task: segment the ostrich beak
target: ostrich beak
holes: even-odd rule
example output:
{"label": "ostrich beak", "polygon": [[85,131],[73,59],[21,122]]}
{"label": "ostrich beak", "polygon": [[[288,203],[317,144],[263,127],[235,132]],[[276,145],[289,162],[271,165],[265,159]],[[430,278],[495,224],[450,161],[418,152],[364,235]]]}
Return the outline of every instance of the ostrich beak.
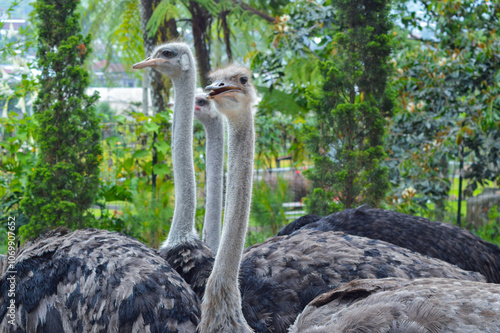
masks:
{"label": "ostrich beak", "polygon": [[148,67],[152,67],[160,65],[161,63],[165,63],[166,61],[165,59],[148,57],[144,60],[140,62],[133,65],[133,69],[140,69]]}
{"label": "ostrich beak", "polygon": [[205,90],[210,91],[207,97],[209,99],[213,99],[215,96],[231,92],[239,92],[243,91],[241,88],[233,85],[228,85],[223,81],[217,81],[206,87],[205,86]]}

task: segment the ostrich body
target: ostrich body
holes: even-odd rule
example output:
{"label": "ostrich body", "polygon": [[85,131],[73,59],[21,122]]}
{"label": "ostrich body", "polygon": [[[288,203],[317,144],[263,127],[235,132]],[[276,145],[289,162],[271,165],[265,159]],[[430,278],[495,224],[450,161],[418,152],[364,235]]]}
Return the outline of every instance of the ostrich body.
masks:
{"label": "ostrich body", "polygon": [[465,271],[443,261],[425,256],[386,242],[347,234],[340,232],[309,230],[300,230],[288,236],[276,236],[245,250],[240,275],[243,304],[243,311],[249,324],[258,332],[286,332],[288,327],[302,311],[307,304],[317,296],[323,293],[356,279],[396,277],[411,279],[425,277],[438,277],[477,281],[485,281],[484,277],[478,273]]}
{"label": "ostrich body", "polygon": [[[248,220],[251,194],[254,140],[251,106],[255,99],[254,88],[249,82],[250,73],[240,67],[231,66],[212,74],[213,84],[207,87],[218,111],[227,116],[229,129],[228,170],[227,193],[221,245],[217,254],[212,274],[209,279],[202,305],[202,317],[199,328],[201,332],[250,332],[248,325],[257,332],[285,332],[305,306],[315,297],[342,284],[358,278],[382,278],[390,276],[410,278],[433,276],[484,281],[484,277],[477,273],[466,272],[450,264],[420,255],[386,242],[359,237],[337,232],[326,232],[310,230],[298,231],[289,236],[273,237],[263,243],[246,248],[240,268],[239,263]],[[238,289],[238,273],[240,269],[240,287],[241,293]]]}
{"label": "ostrich body", "polygon": [[134,65],[135,70],[150,67],[168,76],[172,81],[174,89],[174,103],[172,133],[172,155],[175,191],[175,206],[173,219],[170,232],[167,239],[158,250],[160,254],[190,285],[200,298],[204,292],[204,288],[212,267],[214,259],[214,254],[199,238],[195,230],[196,193],[193,156],[193,117],[195,106],[196,66],[194,58],[188,46],[182,43],[168,43],[156,47],[151,56],[141,62]]}
{"label": "ostrich body", "polygon": [[500,331],[500,286],[495,284],[432,278],[410,280],[394,278],[377,280],[357,280],[319,296],[307,306],[290,329],[290,333],[369,332],[378,332],[425,333],[429,332],[458,333],[494,333]]}
{"label": "ostrich body", "polygon": [[203,230],[203,239],[209,248],[216,254],[219,245],[221,228],[223,193],[224,161],[224,131],[223,116],[215,110],[205,94],[198,94],[195,99],[195,109],[194,114],[195,118],[203,124],[205,130],[206,136],[206,207]]}
{"label": "ostrich body", "polygon": [[483,240],[465,229],[450,224],[439,222],[434,222],[424,218],[381,209],[376,209],[363,206],[356,209],[350,209],[332,214],[324,218],[314,215],[307,215],[300,218],[286,226],[277,235],[286,235],[303,228],[326,231],[341,231],[354,235],[375,239],[379,239],[411,250],[416,252],[454,264],[465,270],[480,272],[486,277],[488,282],[500,283],[500,247]]}
{"label": "ostrich body", "polygon": [[[4,267],[1,277],[0,298],[0,332],[157,332],[168,328],[172,331],[185,332],[194,332],[200,316],[199,299],[183,279],[152,249],[132,238],[118,233],[92,229],[78,230],[70,233],[67,229],[59,228],[46,234],[32,242],[28,242],[17,252],[12,274]],[[10,303],[9,290],[11,274],[16,277],[15,305],[16,303],[15,326],[8,323],[11,319],[7,307]]]}

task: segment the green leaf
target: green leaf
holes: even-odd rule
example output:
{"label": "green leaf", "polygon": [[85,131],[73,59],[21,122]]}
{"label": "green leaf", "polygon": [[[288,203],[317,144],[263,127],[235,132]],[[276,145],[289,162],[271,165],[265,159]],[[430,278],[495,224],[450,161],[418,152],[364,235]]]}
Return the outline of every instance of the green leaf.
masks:
{"label": "green leaf", "polygon": [[150,19],[147,24],[148,37],[151,38],[155,36],[158,30],[162,24],[172,18],[177,17],[180,15],[179,11],[175,5],[171,3],[167,0],[162,0],[159,4],[155,9]]}
{"label": "green leaf", "polygon": [[170,172],[170,170],[166,164],[157,164],[153,166],[153,170],[158,176],[162,177],[166,175]]}
{"label": "green leaf", "polygon": [[132,156],[133,158],[138,159],[148,156],[151,153],[147,150],[146,150],[142,149],[144,150],[139,150],[134,152]]}
{"label": "green leaf", "polygon": [[158,132],[158,131],[160,127],[158,124],[152,122],[144,125],[144,127],[145,131],[150,133],[154,132]]}
{"label": "green leaf", "polygon": [[257,90],[264,95],[263,96],[260,105],[261,107],[273,110],[279,111],[284,114],[294,115],[307,111],[302,107],[300,106],[292,96],[284,92],[277,89],[270,90],[270,89],[266,87],[258,86]]}

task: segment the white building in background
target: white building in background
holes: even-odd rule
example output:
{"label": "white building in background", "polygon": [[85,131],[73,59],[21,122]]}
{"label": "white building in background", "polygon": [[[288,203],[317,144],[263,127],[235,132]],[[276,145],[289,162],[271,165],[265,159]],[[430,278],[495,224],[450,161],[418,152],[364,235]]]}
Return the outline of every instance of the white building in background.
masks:
{"label": "white building in background", "polygon": [[139,105],[135,108],[139,111],[142,110],[140,106],[142,103],[142,94],[143,90],[141,87],[125,88],[114,88],[96,87],[92,87],[87,89],[87,94],[92,95],[96,90],[99,94],[100,98],[98,102],[105,102],[109,103],[110,107],[116,110],[117,114],[121,114],[126,110],[130,110],[132,104]]}

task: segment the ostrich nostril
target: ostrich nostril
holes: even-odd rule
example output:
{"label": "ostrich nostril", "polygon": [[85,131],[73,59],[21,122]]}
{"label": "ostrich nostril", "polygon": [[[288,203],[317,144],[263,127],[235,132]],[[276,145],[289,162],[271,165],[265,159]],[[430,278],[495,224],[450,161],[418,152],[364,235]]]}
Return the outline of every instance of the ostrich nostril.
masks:
{"label": "ostrich nostril", "polygon": [[218,85],[218,87],[221,87],[225,85],[225,83],[224,82],[220,82]]}

